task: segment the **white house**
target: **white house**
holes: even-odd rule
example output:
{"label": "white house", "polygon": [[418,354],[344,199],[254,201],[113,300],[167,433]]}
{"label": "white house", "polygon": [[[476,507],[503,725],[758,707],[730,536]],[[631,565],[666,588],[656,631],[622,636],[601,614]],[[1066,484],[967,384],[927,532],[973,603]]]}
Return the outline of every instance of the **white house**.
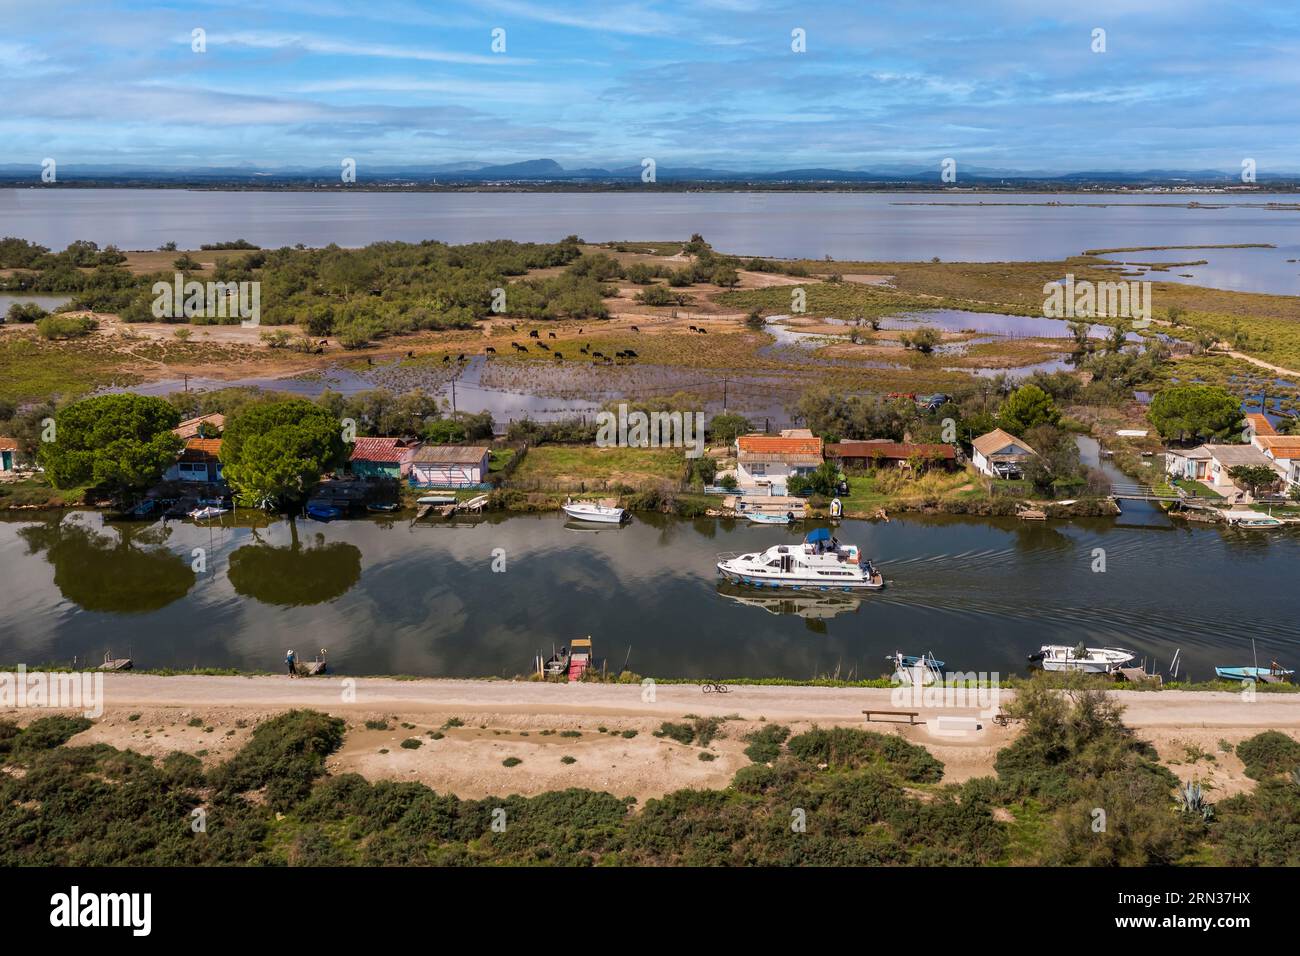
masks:
{"label": "white house", "polygon": [[1288,485],[1300,485],[1300,436],[1282,435],[1269,436],[1257,435],[1251,443],[1272,461],[1275,469]]}
{"label": "white house", "polygon": [[774,436],[762,434],[753,434],[736,437],[737,459],[736,478],[739,488],[751,492],[758,491],[783,496],[786,491],[786,481],[790,476],[814,472],[824,461],[822,440],[814,436]]}
{"label": "white house", "polygon": [[0,474],[7,473],[13,471],[15,467],[15,459],[18,449],[17,441],[8,437],[0,436]]}
{"label": "white house", "polygon": [[176,463],[171,466],[163,476],[164,480],[211,483],[221,482],[223,476],[220,455],[222,440],[218,438],[190,438],[185,443],[185,447],[178,456]]}
{"label": "white house", "polygon": [[1232,497],[1243,491],[1233,480],[1230,473],[1233,468],[1244,466],[1262,466],[1271,468],[1284,478],[1288,468],[1280,465],[1253,444],[1206,444],[1189,450],[1171,450],[1166,453],[1166,471],[1176,478],[1186,478],[1202,482],[1221,495]]}
{"label": "white house", "polygon": [[994,466],[1000,464],[1020,464],[1030,457],[1037,454],[1031,446],[1002,429],[998,428],[974,439],[972,443],[972,463],[980,473],[993,477],[998,477]]}
{"label": "white house", "polygon": [[469,487],[485,483],[489,471],[490,449],[485,446],[453,446],[425,445],[415,451],[410,460],[410,481],[416,485],[434,487]]}

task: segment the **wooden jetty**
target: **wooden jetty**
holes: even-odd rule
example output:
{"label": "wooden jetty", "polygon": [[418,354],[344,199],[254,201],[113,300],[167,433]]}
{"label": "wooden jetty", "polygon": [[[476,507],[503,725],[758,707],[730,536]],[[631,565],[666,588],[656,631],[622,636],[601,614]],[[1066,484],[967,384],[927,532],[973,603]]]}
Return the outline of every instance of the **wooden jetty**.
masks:
{"label": "wooden jetty", "polygon": [[97,669],[105,671],[117,671],[128,670],[133,667],[133,662],[131,658],[124,658],[116,659],[111,656],[111,651],[105,651],[103,663]]}

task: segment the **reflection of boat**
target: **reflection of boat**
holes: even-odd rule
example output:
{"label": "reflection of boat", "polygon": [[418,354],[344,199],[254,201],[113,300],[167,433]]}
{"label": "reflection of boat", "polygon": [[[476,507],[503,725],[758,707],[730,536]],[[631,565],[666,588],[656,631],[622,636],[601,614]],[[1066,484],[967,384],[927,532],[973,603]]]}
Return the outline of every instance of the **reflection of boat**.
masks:
{"label": "reflection of boat", "polygon": [[1226,511],[1224,516],[1229,525],[1240,528],[1260,529],[1275,528],[1283,526],[1284,522],[1280,519],[1271,515],[1249,510]]}
{"label": "reflection of boat", "polygon": [[210,505],[192,510],[188,514],[189,517],[197,521],[209,520],[220,516],[229,513],[229,509],[223,507]]}
{"label": "reflection of boat", "polygon": [[562,506],[562,510],[570,517],[578,520],[597,523],[614,524],[620,524],[625,516],[624,508],[610,507],[587,501],[575,501],[568,499]]}
{"label": "reflection of boat", "polygon": [[397,511],[401,507],[399,503],[395,502],[373,502],[366,505],[367,511],[379,513],[388,513]]}
{"label": "reflection of boat", "polygon": [[856,612],[862,604],[862,598],[837,591],[822,592],[813,590],[757,592],[749,588],[720,581],[716,589],[720,595],[738,604],[759,608],[776,615],[795,615],[808,620],[826,620],[842,614]]}
{"label": "reflection of boat", "polygon": [[305,512],[307,516],[315,520],[327,522],[342,517],[343,513],[341,509],[335,506],[328,504],[316,502],[309,502],[305,508]]}
{"label": "reflection of boat", "polygon": [[1281,682],[1291,683],[1295,673],[1293,669],[1283,668],[1274,661],[1270,667],[1248,666],[1222,667],[1215,667],[1215,673],[1219,678],[1234,681],[1276,683]]}
{"label": "reflection of boat", "polygon": [[867,560],[861,558],[856,545],[843,545],[824,527],[809,532],[801,545],[778,545],[761,552],[742,554],[721,554],[716,566],[720,575],[731,583],[759,587],[828,590],[874,590],[884,587],[883,575]]}
{"label": "reflection of boat", "polygon": [[936,659],[932,653],[928,652],[920,656],[905,655],[900,652],[886,655],[886,660],[894,665],[892,680],[898,684],[927,686],[942,682],[944,662]]}
{"label": "reflection of boat", "polygon": [[1045,671],[1074,671],[1088,673],[1112,673],[1135,659],[1136,654],[1125,649],[1109,647],[1101,648],[1089,648],[1082,645],[1074,647],[1063,645],[1043,645],[1037,653],[1030,656],[1029,661],[1039,663]]}

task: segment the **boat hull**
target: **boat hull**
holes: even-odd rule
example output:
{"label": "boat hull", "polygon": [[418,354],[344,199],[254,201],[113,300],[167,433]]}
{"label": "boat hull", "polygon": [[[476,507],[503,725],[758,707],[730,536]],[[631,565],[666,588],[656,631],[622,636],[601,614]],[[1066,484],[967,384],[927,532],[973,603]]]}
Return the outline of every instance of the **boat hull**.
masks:
{"label": "boat hull", "polygon": [[883,576],[850,580],[839,580],[832,583],[814,578],[798,576],[777,574],[767,575],[755,573],[751,571],[741,572],[720,563],[716,566],[719,575],[729,583],[740,586],[759,588],[814,591],[866,591],[879,590],[884,587]]}
{"label": "boat hull", "polygon": [[610,512],[597,512],[573,507],[566,505],[561,508],[572,519],[591,523],[608,524],[620,524],[624,517],[624,512],[620,509]]}

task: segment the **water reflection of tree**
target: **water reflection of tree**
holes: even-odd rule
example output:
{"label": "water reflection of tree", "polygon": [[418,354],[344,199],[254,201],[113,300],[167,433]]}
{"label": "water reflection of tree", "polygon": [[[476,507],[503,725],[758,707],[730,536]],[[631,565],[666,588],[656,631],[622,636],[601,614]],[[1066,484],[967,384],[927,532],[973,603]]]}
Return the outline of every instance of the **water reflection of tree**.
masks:
{"label": "water reflection of tree", "polygon": [[304,545],[300,542],[295,521],[290,519],[291,544],[284,548],[264,543],[254,531],[255,543],[242,546],[230,554],[228,576],[237,593],[267,604],[293,607],[327,602],[344,594],[358,582],[361,571],[361,551],[348,542],[326,542],[323,534],[317,533],[313,544]]}
{"label": "water reflection of tree", "polygon": [[121,525],[111,527],[114,534],[100,532],[72,519],[60,519],[19,530],[32,554],[42,552],[54,569],[54,582],[63,597],[88,611],[118,613],[144,613],[158,610],[185,596],[194,584],[197,577],[186,559],[162,546],[171,533],[165,526],[144,527]]}

